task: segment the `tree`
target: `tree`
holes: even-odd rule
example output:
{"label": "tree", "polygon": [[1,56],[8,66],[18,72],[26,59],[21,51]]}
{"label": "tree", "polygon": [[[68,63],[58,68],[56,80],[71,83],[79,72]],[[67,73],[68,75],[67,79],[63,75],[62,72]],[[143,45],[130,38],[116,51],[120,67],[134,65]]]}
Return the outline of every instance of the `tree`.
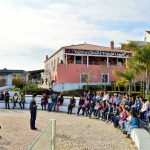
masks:
{"label": "tree", "polygon": [[15,76],[13,79],[12,84],[13,82],[13,86],[14,85],[18,88],[23,88],[26,83],[20,76]]}
{"label": "tree", "polygon": [[121,79],[116,82],[118,85],[122,83],[122,85],[126,86],[127,87],[128,85],[129,89],[129,95],[131,93],[131,89],[132,81],[134,78],[134,72],[131,70],[127,69],[125,70],[124,71],[124,72],[117,70],[114,71],[114,75],[117,77],[121,77],[119,78]]}
{"label": "tree", "polygon": [[129,67],[138,75],[142,75],[140,74],[145,73],[145,79],[144,79],[146,82],[146,95],[147,95],[149,91],[150,73],[150,57],[149,59],[150,55],[150,44],[148,44],[144,46],[141,46],[137,49],[139,50],[134,50],[134,54],[133,55],[129,61],[128,63],[128,67]]}
{"label": "tree", "polygon": [[138,50],[140,46],[139,47],[136,43],[132,42],[129,42],[125,47],[126,50],[134,52]]}
{"label": "tree", "polygon": [[126,87],[126,92],[127,90],[128,85],[129,87],[129,83],[125,78],[121,77],[123,78],[119,78],[121,79],[116,81],[116,86],[117,86],[119,91],[120,91],[120,87]]}

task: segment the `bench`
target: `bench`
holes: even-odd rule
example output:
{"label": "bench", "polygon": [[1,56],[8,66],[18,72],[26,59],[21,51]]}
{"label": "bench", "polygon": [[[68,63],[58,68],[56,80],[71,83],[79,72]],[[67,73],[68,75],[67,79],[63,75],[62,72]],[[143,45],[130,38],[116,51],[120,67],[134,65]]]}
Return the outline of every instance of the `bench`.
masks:
{"label": "bench", "polygon": [[150,134],[143,128],[135,128],[133,129],[132,129],[131,133],[131,137],[132,139],[135,143],[138,149],[139,150],[150,150]]}

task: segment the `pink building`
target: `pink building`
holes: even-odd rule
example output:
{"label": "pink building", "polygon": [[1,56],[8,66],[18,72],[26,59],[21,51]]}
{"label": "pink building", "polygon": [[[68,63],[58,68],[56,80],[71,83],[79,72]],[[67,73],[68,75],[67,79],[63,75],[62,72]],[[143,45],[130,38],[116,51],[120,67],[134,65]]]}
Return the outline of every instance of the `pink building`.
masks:
{"label": "pink building", "polygon": [[91,85],[98,84],[111,84],[112,81],[115,81],[115,77],[113,75],[113,71],[117,69],[122,70],[124,70],[126,66],[125,62],[132,54],[132,52],[128,51],[121,50],[121,48],[115,47],[114,46],[114,42],[112,41],[111,40],[110,47],[88,44],[81,44],[62,47],[51,56],[50,57],[46,56],[44,74],[44,79],[46,84],[49,85],[54,82],[53,86],[54,90],[60,91],[65,90],[70,90],[82,88],[82,85],[87,84],[93,84]]}

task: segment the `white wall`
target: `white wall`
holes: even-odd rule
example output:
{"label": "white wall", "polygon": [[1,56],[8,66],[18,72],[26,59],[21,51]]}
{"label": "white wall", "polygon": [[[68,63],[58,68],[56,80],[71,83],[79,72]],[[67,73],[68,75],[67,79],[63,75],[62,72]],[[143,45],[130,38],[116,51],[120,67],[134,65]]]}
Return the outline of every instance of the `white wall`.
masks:
{"label": "white wall", "polygon": [[[68,97],[64,96],[64,101],[63,106],[60,106],[60,111],[63,112],[67,112],[68,110],[68,106],[70,101],[70,97]],[[32,100],[32,96],[30,95],[26,95],[25,101],[26,99],[25,108],[25,109],[29,109],[30,101]],[[36,109],[40,110],[42,109],[41,106],[41,95],[38,95],[36,99],[37,105],[38,103],[38,108]],[[75,97],[76,101],[76,105],[74,109],[73,107],[73,113],[77,113],[77,110],[79,102],[79,97]],[[5,103],[0,101],[0,108],[4,109],[5,107]],[[10,109],[14,108],[13,107],[13,103],[10,103]],[[16,108],[19,108],[20,110],[20,107],[18,103],[16,104]]]}
{"label": "white wall", "polygon": [[[78,89],[82,89],[83,85],[87,85],[87,83],[57,83],[53,85],[53,90],[56,91],[62,91],[60,92],[65,91],[74,90]],[[88,85],[101,85],[99,86],[104,85],[111,85],[111,83],[107,82],[109,83],[88,83]]]}
{"label": "white wall", "polygon": [[[64,63],[64,55],[63,57],[64,50],[62,49],[51,58],[47,61],[45,62],[44,67],[45,67],[44,70],[45,70],[44,75],[44,82],[47,77],[48,81],[49,82],[50,82],[55,79],[55,76],[57,72],[57,64],[58,64],[57,60],[59,57],[59,63],[60,63],[62,59]],[[53,62],[53,66],[52,67],[51,62]],[[54,59],[55,61],[55,67],[54,64]]]}
{"label": "white wall", "polygon": [[145,33],[145,40],[146,42],[150,42],[150,34],[146,32]]}

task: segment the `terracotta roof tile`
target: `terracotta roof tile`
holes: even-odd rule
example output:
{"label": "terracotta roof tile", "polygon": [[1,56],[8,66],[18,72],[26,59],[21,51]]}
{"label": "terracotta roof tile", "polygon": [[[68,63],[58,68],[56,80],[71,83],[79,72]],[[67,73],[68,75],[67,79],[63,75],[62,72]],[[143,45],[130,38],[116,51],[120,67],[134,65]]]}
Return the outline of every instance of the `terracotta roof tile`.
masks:
{"label": "terracotta roof tile", "polygon": [[[82,44],[67,46],[66,46],[62,48],[69,49],[75,49],[88,50],[104,50],[109,51],[113,50],[109,47],[102,46],[90,44],[88,44],[84,43],[86,44]],[[115,47],[114,50],[121,50],[121,48],[117,47]]]}

